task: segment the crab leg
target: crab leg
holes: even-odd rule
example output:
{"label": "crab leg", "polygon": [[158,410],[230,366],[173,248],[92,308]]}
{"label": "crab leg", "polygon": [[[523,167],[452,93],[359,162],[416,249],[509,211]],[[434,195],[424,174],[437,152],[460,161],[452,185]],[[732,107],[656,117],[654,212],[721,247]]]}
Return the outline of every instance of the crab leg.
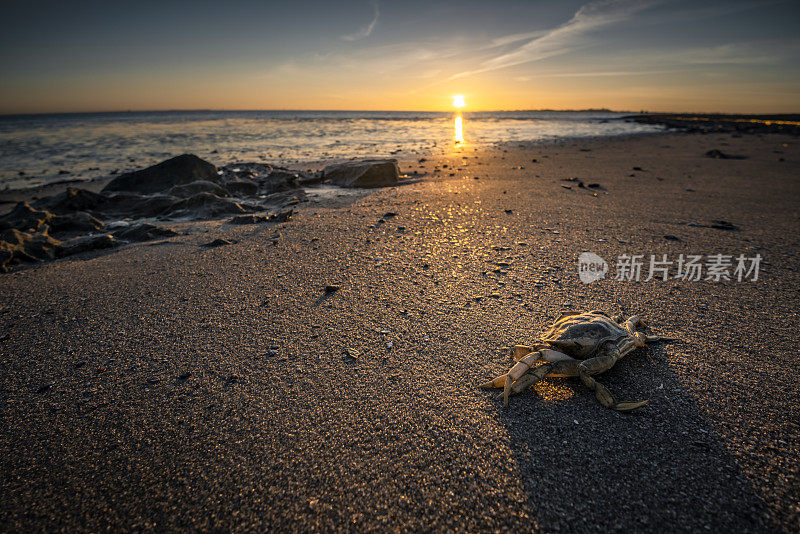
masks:
{"label": "crab leg", "polygon": [[545,377],[574,377],[578,376],[577,366],[580,361],[568,357],[562,360],[544,364],[534,368],[512,384],[510,394],[513,395],[519,394]]}
{"label": "crab leg", "polygon": [[616,402],[607,388],[592,378],[590,375],[599,374],[613,367],[617,360],[623,356],[628,352],[622,352],[615,346],[608,349],[606,354],[585,360],[578,365],[577,369],[581,380],[589,389],[593,390],[598,401],[606,407],[619,411],[630,411],[646,404],[649,400],[638,402]]}
{"label": "crab leg", "polygon": [[[508,399],[512,392],[516,394],[524,390],[552,372],[560,369],[569,367],[561,362],[574,361],[570,356],[554,350],[543,348],[534,352],[530,352],[520,358],[508,373],[497,377],[481,385],[482,388],[504,388],[503,394],[504,406],[508,406]],[[548,363],[537,367],[536,364],[540,360]],[[569,371],[565,370],[558,373],[562,374]],[[513,352],[517,353],[518,345]],[[568,376],[576,376],[576,372]]]}

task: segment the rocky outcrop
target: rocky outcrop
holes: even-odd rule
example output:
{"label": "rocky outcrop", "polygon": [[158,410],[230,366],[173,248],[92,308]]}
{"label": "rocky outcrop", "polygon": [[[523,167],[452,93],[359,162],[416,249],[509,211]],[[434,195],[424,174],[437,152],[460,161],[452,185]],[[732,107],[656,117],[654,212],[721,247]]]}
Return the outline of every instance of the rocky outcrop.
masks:
{"label": "rocky outcrop", "polygon": [[259,193],[259,184],[249,180],[236,180],[225,183],[225,189],[233,196],[238,196],[243,197],[254,196]]}
{"label": "rocky outcrop", "polygon": [[121,244],[112,235],[106,234],[93,235],[77,237],[59,244],[55,249],[55,254],[58,258],[97,250],[113,248]]}
{"label": "rocky outcrop", "polygon": [[175,218],[180,217],[205,218],[205,219],[218,217],[223,215],[247,213],[260,210],[260,207],[247,204],[241,204],[235,201],[208,193],[200,193],[191,197],[175,202],[162,212],[162,216],[166,216]]}
{"label": "rocky outcrop", "polygon": [[342,187],[365,188],[376,188],[397,185],[399,177],[399,168],[395,159],[384,159],[382,160],[366,160],[349,162],[325,167],[322,174],[324,180]]}
{"label": "rocky outcrop", "polygon": [[41,260],[51,259],[55,257],[55,249],[62,243],[50,236],[46,228],[41,232],[26,232],[15,229],[11,229],[0,232],[0,272],[6,272],[16,265]]}
{"label": "rocky outcrop", "polygon": [[81,211],[66,215],[56,215],[48,211],[35,209],[26,202],[19,202],[12,211],[0,218],[0,230],[16,229],[22,231],[37,231],[47,226],[51,233],[89,232],[98,230],[103,227],[102,221],[85,212]]}
{"label": "rocky outcrop", "polygon": [[220,185],[210,181],[200,180],[186,184],[174,186],[167,191],[166,195],[182,198],[186,198],[199,193],[210,193],[222,197],[228,196],[229,194],[227,190]]}
{"label": "rocky outcrop", "polygon": [[[299,180],[301,173],[264,164],[240,164],[223,168],[220,175],[214,166],[192,155],[182,155],[142,170],[122,175],[112,181],[99,193],[70,186],[61,193],[29,203],[19,203],[7,214],[0,218],[0,273],[22,263],[53,259],[85,252],[113,248],[126,243],[152,240],[177,235],[175,231],[140,219],[210,219],[236,215],[230,222],[237,224],[287,222],[294,211],[286,208],[305,200]],[[250,215],[278,207],[284,210],[267,215]]]}
{"label": "rocky outcrop", "polygon": [[125,226],[113,232],[114,237],[123,240],[133,242],[149,241],[160,238],[176,236],[178,233],[171,229],[144,222]]}
{"label": "rocky outcrop", "polygon": [[219,182],[219,177],[216,167],[210,163],[192,154],[184,154],[144,169],[123,174],[111,181],[101,192],[128,191],[143,194],[151,194],[165,191],[175,186],[187,184],[198,181]]}

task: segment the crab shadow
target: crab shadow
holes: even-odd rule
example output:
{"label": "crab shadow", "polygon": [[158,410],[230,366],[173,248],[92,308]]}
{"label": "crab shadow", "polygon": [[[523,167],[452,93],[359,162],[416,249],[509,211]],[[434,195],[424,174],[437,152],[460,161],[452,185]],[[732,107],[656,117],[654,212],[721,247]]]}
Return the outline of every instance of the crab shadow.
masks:
{"label": "crab shadow", "polygon": [[530,514],[544,531],[564,529],[571,531],[701,531],[708,528],[718,531],[759,532],[774,530],[766,507],[732,457],[688,389],[670,369],[667,362],[669,346],[657,345],[635,351],[616,366],[597,377],[621,401],[651,399],[649,404],[630,413],[620,413],[602,407],[587,388],[576,378],[547,378],[534,388],[512,398],[508,410],[496,401],[499,418],[507,428],[513,456],[529,498]]}

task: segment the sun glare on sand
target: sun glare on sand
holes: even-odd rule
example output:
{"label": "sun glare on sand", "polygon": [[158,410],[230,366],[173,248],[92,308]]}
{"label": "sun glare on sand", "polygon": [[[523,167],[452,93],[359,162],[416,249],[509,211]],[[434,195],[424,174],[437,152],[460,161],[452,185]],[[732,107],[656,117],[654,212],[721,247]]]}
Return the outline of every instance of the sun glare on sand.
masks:
{"label": "sun glare on sand", "polygon": [[454,95],[452,98],[453,104],[452,102],[453,107],[458,108],[463,108],[465,105],[465,100],[463,95],[459,94],[458,95]]}

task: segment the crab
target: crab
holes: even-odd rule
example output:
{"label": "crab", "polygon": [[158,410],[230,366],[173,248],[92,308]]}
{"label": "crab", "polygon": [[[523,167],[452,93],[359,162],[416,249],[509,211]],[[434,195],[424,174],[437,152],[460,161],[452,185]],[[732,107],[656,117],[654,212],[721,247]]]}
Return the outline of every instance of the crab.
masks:
{"label": "crab", "polygon": [[649,400],[637,402],[617,402],[605,386],[596,381],[593,376],[607,371],[619,360],[637,348],[660,341],[678,341],[672,337],[652,336],[637,331],[637,326],[647,326],[637,315],[625,320],[621,317],[612,318],[601,311],[563,313],[542,337],[540,342],[532,346],[516,345],[512,350],[512,355],[516,363],[508,372],[481,385],[482,388],[503,388],[503,406],[508,406],[509,396],[522,392],[545,377],[579,377],[584,384],[594,392],[597,399],[603,406],[622,412],[630,411],[645,405]]}

